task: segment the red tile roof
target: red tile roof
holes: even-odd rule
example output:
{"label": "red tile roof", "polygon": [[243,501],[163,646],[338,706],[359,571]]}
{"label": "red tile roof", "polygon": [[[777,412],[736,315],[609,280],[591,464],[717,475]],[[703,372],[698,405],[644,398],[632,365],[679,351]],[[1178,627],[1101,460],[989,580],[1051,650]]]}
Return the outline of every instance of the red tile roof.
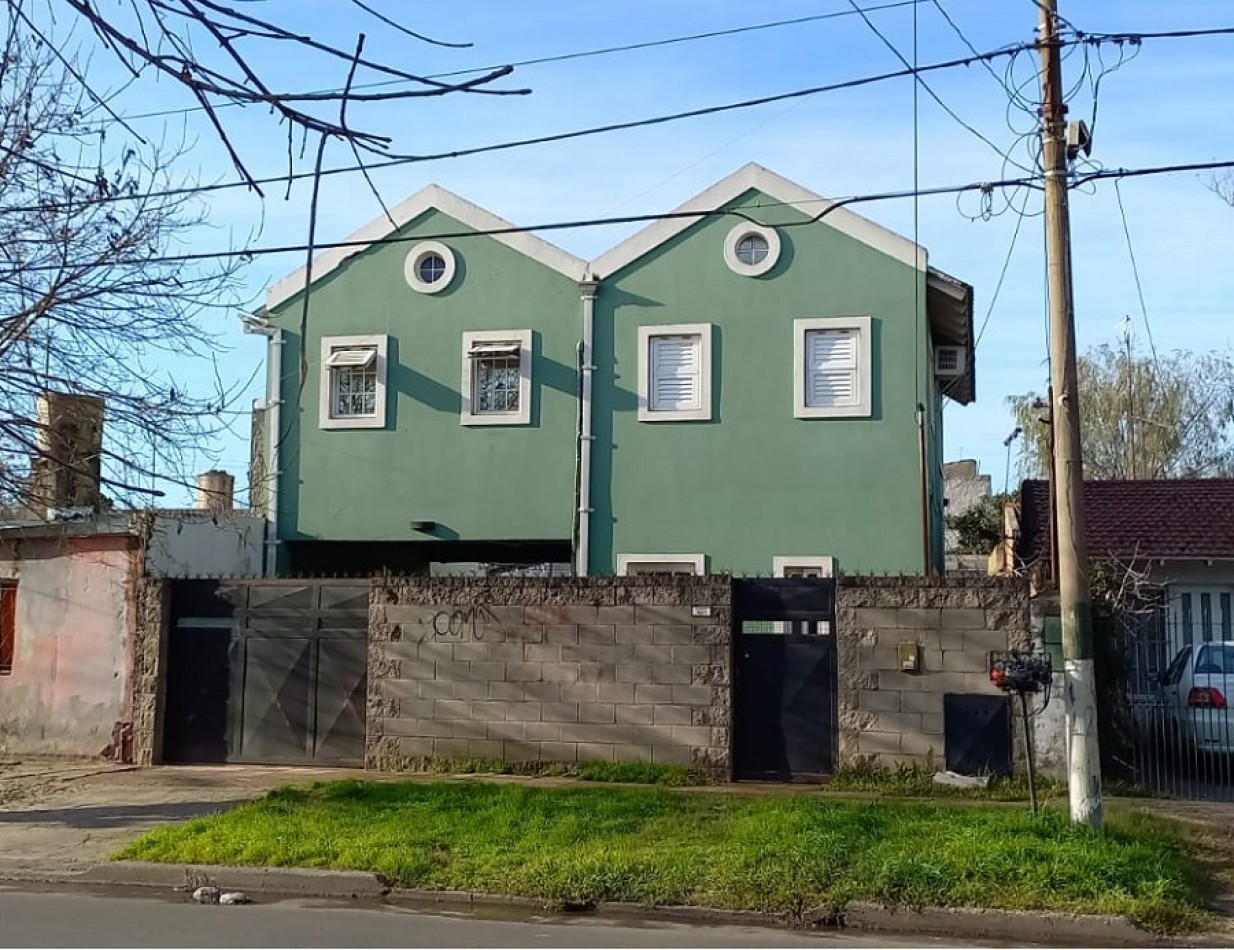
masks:
{"label": "red tile roof", "polygon": [[[1181,479],[1132,481],[1091,481],[1084,484],[1088,550],[1090,558],[1234,558],[1234,479]],[[1022,484],[1019,553],[1026,563],[1049,556],[1052,538],[1049,487],[1045,480],[1029,480]]]}

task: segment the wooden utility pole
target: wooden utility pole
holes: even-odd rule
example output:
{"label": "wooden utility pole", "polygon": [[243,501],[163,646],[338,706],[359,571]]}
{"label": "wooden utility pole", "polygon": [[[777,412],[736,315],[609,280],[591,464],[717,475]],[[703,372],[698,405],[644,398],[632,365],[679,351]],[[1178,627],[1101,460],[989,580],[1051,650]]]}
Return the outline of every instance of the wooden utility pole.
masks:
{"label": "wooden utility pole", "polygon": [[1066,138],[1066,111],[1063,94],[1056,0],[1036,0],[1040,10],[1039,39],[1042,67],[1042,132],[1050,321],[1053,406],[1051,410],[1054,455],[1055,517],[1068,741],[1070,810],[1073,821],[1100,828],[1103,820],[1091,615],[1083,492],[1083,474],[1070,247]]}

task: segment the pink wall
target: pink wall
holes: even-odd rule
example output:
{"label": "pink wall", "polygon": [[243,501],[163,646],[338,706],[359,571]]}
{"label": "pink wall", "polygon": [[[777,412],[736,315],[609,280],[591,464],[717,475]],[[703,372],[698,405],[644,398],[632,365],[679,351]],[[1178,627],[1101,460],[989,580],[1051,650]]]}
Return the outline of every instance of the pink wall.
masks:
{"label": "pink wall", "polygon": [[129,657],[134,619],[131,591],[137,556],[136,539],[126,535],[100,535],[84,537],[0,542],[0,577],[18,580],[16,638],[12,675],[0,676],[0,753],[98,755],[110,742],[115,722],[127,717]]}

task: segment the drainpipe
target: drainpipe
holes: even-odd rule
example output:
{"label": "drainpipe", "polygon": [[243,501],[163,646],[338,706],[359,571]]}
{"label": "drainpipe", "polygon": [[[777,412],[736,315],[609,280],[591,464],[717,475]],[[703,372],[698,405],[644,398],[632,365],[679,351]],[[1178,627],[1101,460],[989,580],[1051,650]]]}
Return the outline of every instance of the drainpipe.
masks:
{"label": "drainpipe", "polygon": [[916,413],[919,440],[919,457],[921,488],[921,514],[923,553],[923,574],[928,575],[932,574],[931,555],[931,544],[929,524],[928,465],[925,420],[925,405],[918,403]]}
{"label": "drainpipe", "polygon": [[593,342],[594,332],[594,307],[600,283],[594,274],[587,273],[579,284],[582,306],[581,402],[579,446],[578,537],[575,561],[575,576],[587,576],[589,572],[590,517],[592,510],[590,499],[593,425],[592,393],[594,366]]}
{"label": "drainpipe", "polygon": [[282,367],[283,330],[268,325],[257,318],[247,318],[244,322],[245,333],[264,335],[267,339],[267,365],[268,371],[264,407],[268,412],[267,421],[268,451],[266,480],[269,494],[266,518],[264,564],[263,576],[273,576],[277,569],[279,490],[280,483],[281,413],[282,400],[280,396]]}

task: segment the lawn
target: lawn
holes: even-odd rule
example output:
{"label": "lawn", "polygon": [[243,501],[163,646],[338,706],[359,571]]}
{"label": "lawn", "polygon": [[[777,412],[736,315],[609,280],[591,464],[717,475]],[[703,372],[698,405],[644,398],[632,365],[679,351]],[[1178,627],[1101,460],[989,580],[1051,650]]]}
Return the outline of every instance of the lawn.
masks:
{"label": "lawn", "polygon": [[612,900],[799,913],[813,907],[837,909],[852,898],[909,906],[967,906],[1126,914],[1161,932],[1186,928],[1201,919],[1202,892],[1173,824],[1139,815],[1120,817],[1103,834],[1075,827],[1056,809],[1035,818],[1019,808],[973,804],[854,802],[805,795],[760,797],[651,788],[537,788],[518,785],[344,781],[277,790],[261,800],[219,815],[158,829],[125,848],[116,858],[200,864],[295,866],[378,871],[400,886],[524,895],[559,904]]}

